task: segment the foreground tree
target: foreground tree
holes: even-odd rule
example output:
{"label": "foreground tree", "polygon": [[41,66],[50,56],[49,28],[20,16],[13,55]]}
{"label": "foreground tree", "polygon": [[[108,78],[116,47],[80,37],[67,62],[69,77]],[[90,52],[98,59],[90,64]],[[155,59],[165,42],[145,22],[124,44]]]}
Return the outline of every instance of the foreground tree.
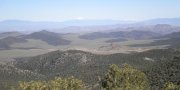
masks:
{"label": "foreground tree", "polygon": [[180,85],[176,85],[170,82],[169,82],[164,85],[163,90],[180,90]]}
{"label": "foreground tree", "polygon": [[102,81],[101,84],[103,88],[103,89],[108,90],[149,90],[149,85],[148,80],[145,74],[142,72],[134,68],[127,64],[124,64],[122,68],[120,68],[117,66],[113,64],[114,65],[111,65],[109,70],[105,77]]}
{"label": "foreground tree", "polygon": [[46,81],[37,81],[23,82],[19,82],[18,86],[16,87],[18,88],[14,88],[11,90],[84,90],[85,88],[85,87],[84,83],[80,80],[73,78],[75,77],[72,77],[68,78],[63,78],[65,79],[61,78],[55,78],[54,80]]}

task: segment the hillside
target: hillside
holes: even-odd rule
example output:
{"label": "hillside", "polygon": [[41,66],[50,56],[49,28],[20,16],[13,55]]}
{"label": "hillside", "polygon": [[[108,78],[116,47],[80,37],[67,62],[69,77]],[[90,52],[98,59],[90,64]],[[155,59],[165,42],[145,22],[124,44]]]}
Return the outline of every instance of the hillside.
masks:
{"label": "hillside", "polygon": [[180,32],[173,32],[173,33],[162,36],[158,37],[159,38],[180,38]]}
{"label": "hillside", "polygon": [[152,90],[157,90],[162,88],[163,86],[164,88],[164,84],[168,82],[173,82],[175,84],[179,85],[180,83],[180,77],[179,79],[180,71],[180,57],[179,53],[180,53],[179,51],[173,54],[176,56],[171,59],[167,59],[165,58],[158,61],[157,62],[156,64],[151,67],[151,68],[147,73],[148,77],[150,81],[151,87],[152,85]]}
{"label": "hillside", "polygon": [[41,30],[43,31],[35,32],[33,33],[25,36],[22,38],[29,39],[38,39],[46,42],[51,45],[57,46],[58,45],[66,45],[70,44],[70,41],[62,38],[60,35],[60,34],[52,32],[47,31],[45,30]]}
{"label": "hillside", "polygon": [[0,33],[0,39],[8,37],[14,37],[22,35],[20,32],[2,32],[4,33]]}
{"label": "hillside", "polygon": [[120,40],[117,39],[122,39],[122,38],[127,39],[150,39],[150,38],[159,36],[160,34],[149,31],[142,31],[135,30],[131,31],[121,31],[107,32],[96,32],[85,34],[78,37],[82,39],[92,40],[104,38],[114,38],[118,40],[113,40],[116,41],[122,41]]}
{"label": "hillside", "polygon": [[[110,64],[116,63],[118,65],[122,65],[123,63],[127,63],[132,65],[142,70],[145,70],[153,65],[154,61],[161,59],[163,57],[167,58],[171,58],[173,55],[173,50],[169,49],[165,50],[153,50],[145,52],[139,53],[127,54],[123,54],[119,53],[119,54],[106,55],[102,55],[94,54],[87,52],[74,50],[66,51],[56,51],[42,55],[36,56],[37,57],[17,58],[13,63],[14,66],[21,69],[30,70],[33,72],[35,72],[39,73],[48,77],[61,76],[65,76],[65,77],[73,75],[74,76],[84,80],[84,81],[88,83],[92,83],[95,82],[95,75],[102,75]],[[147,60],[144,58],[149,58],[153,60]]]}
{"label": "hillside", "polygon": [[130,26],[122,28],[124,27],[118,27],[120,28],[116,27],[116,28],[103,31],[101,31],[89,33],[79,36],[79,38],[88,40],[92,40],[104,38],[112,38],[117,40],[114,41],[122,41],[117,39],[127,39],[127,38],[132,39],[149,39],[161,36],[168,34],[170,34],[174,32],[178,32],[180,31],[180,27],[178,26],[174,26],[167,24],[156,24],[154,25],[149,25],[137,26],[133,26],[132,27]]}
{"label": "hillside", "polygon": [[175,48],[179,48],[180,40],[180,32],[176,32],[162,36],[155,38],[159,40],[156,40],[153,42],[149,44],[143,44],[129,45],[131,46],[138,47],[147,46],[151,46],[164,45],[168,45],[168,47]]}
{"label": "hillside", "polygon": [[[104,76],[106,71],[109,66],[110,65],[115,63],[119,66],[121,66],[125,63],[127,63],[135,67],[140,70],[144,71],[147,75],[151,75],[155,72],[153,68],[160,65],[159,65],[162,59],[164,64],[165,63],[171,63],[172,58],[176,55],[180,55],[180,53],[175,50],[171,49],[155,49],[157,50],[152,50],[139,53],[123,54],[120,53],[107,55],[93,54],[89,52],[87,52],[76,50],[60,51],[56,51],[45,54],[32,57],[16,58],[16,60],[8,63],[9,64],[2,64],[0,65],[1,67],[0,72],[2,72],[0,79],[1,80],[10,84],[13,84],[14,81],[23,80],[33,80],[37,79],[37,80],[46,78],[45,80],[54,78],[55,76],[66,77],[73,76],[79,79],[81,79],[88,85],[92,85],[97,83],[97,80],[98,76],[102,77]],[[149,80],[155,80],[153,76],[149,76]],[[164,83],[158,83],[160,86],[166,82],[162,82]],[[166,77],[162,76],[163,80]],[[2,82],[0,86],[4,85]],[[165,69],[161,69],[165,71],[167,70]],[[153,85],[157,85],[152,83],[152,87]],[[177,63],[177,67],[179,67],[178,65]],[[8,76],[11,75],[10,77]]]}
{"label": "hillside", "polygon": [[14,37],[5,37],[7,38],[0,39],[0,49],[10,49],[10,45],[14,44],[15,43],[24,43],[28,41],[22,38]]}
{"label": "hillside", "polygon": [[44,76],[35,72],[34,72],[27,70],[19,69],[11,65],[4,64],[0,63],[0,86],[1,90],[10,90],[10,87],[14,85],[17,85],[15,84],[19,81],[23,81],[36,80],[44,79]]}
{"label": "hillside", "polygon": [[11,81],[12,78],[14,81],[21,80],[28,80],[35,79],[39,79],[45,76],[42,75],[34,72],[32,72],[27,70],[19,69],[11,65],[5,64],[0,63],[0,68],[1,66],[0,71],[1,74],[0,75],[1,80],[0,78],[1,83],[3,81]]}
{"label": "hillside", "polygon": [[[3,35],[1,39],[0,40],[0,49],[13,49],[13,47],[11,47],[11,45],[19,43],[27,43],[28,41],[28,39],[39,40],[41,40],[45,42],[50,45],[56,46],[59,45],[68,45],[72,42],[68,40],[67,40],[60,36],[62,35],[62,34],[51,32],[45,30],[41,30],[43,31],[35,32],[30,34],[16,35],[12,32],[13,33],[8,32],[4,33],[0,33]],[[37,47],[27,47],[27,49],[30,48],[39,48]]]}

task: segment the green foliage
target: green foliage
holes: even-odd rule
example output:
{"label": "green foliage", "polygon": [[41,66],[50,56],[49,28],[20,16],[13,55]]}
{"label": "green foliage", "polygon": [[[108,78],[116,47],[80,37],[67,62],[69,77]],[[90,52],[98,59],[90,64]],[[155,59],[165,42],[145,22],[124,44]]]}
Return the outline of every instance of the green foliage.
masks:
{"label": "green foliage", "polygon": [[148,76],[149,81],[150,79],[151,89],[154,90],[158,90],[162,89],[165,83],[170,82],[171,82],[178,85],[180,84],[180,77],[179,79],[180,71],[180,55],[179,57],[180,53],[179,55],[180,52],[177,52],[173,54],[177,55],[171,59],[165,60],[167,59],[162,59],[161,61],[157,61],[155,65],[153,66],[152,66],[151,70],[150,70],[146,73]]}
{"label": "green foliage", "polygon": [[80,80],[76,79],[73,77],[67,78],[63,78],[65,79],[61,78],[58,77],[53,80],[47,81],[37,81],[23,82],[19,82],[18,86],[17,87],[12,89],[13,90],[84,90],[85,88],[85,87],[84,83]]}
{"label": "green foliage", "polygon": [[47,90],[48,88],[48,84],[45,83],[47,82],[41,81],[32,81],[28,82],[19,82],[18,87],[17,86],[18,90]]}
{"label": "green foliage", "polygon": [[148,80],[145,74],[142,72],[134,68],[127,64],[124,64],[122,68],[120,68],[117,66],[113,64],[114,65],[111,65],[109,70],[105,77],[102,81],[102,87],[106,89],[107,90],[149,90],[149,87]]}
{"label": "green foliage", "polygon": [[[20,58],[16,58],[16,60],[7,64],[0,64],[0,89],[5,90],[9,90],[8,88],[17,84],[18,81],[28,81],[35,80],[33,81],[42,80],[50,80],[55,77],[60,76],[63,78],[65,77],[74,76],[79,79],[86,83],[87,87],[92,87],[93,85],[93,89],[97,87],[98,89],[96,90],[99,90],[100,87],[98,85],[97,77],[104,77],[104,74],[108,68],[109,65],[114,63],[118,65],[118,66],[124,64],[122,63],[127,63],[133,66],[133,67],[137,67],[137,69],[142,71],[145,72],[149,80],[151,89],[154,90],[161,90],[166,82],[171,82],[175,84],[179,85],[180,81],[180,78],[178,77],[180,74],[179,69],[180,71],[180,61],[179,57],[175,57],[173,60],[173,58],[176,54],[175,54],[173,49],[157,49],[155,50],[150,50],[145,52],[126,54],[119,53],[115,54],[107,55],[99,55],[81,51],[76,50],[62,51],[57,51],[51,52],[46,54],[33,57]],[[116,67],[112,65],[116,71],[117,68],[119,69],[117,71],[123,73],[122,70],[128,70],[124,68],[126,67],[120,68]],[[135,69],[130,66],[127,66],[132,69],[133,73],[134,73],[136,69]],[[151,59],[153,60],[148,60],[144,59],[146,57]],[[134,76],[128,75],[132,78]],[[123,77],[122,73],[120,75]],[[180,53],[177,53],[178,56]]]}
{"label": "green foliage", "polygon": [[176,85],[170,82],[169,82],[164,85],[163,90],[180,90],[180,85]]}
{"label": "green foliage", "polygon": [[[150,68],[155,62],[157,60],[158,60],[163,57],[166,58],[170,58],[173,54],[173,50],[169,49],[165,49],[161,50],[162,49],[157,49],[155,50],[151,50],[144,52],[128,54],[124,54],[120,53],[108,55],[99,55],[81,51],[76,50],[62,51],[57,51],[51,52],[46,54],[33,57],[19,58],[15,58],[17,59],[13,62],[13,66],[23,70],[28,70],[32,72],[36,72],[37,73],[45,76],[48,78],[52,78],[56,76],[66,77],[73,76],[77,77],[77,78],[82,80],[86,83],[89,84],[93,84],[97,82],[96,78],[95,78],[97,75],[102,77],[108,68],[109,65],[115,63],[118,65],[122,65],[123,63],[127,63],[138,68],[139,69],[143,71]],[[145,56],[146,57],[153,59],[154,61],[152,61],[144,60]],[[85,56],[85,63],[83,60]]]}

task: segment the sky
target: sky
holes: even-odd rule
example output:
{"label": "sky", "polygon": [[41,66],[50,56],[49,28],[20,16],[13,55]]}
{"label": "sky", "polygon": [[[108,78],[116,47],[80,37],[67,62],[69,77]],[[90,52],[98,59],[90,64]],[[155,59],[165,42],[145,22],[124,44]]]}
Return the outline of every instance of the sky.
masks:
{"label": "sky", "polygon": [[180,17],[180,0],[0,0],[0,21],[5,20],[20,20],[41,21],[62,21],[78,19],[79,20],[85,20],[90,19],[95,20],[99,20],[103,19],[108,20],[144,20],[158,18],[175,18]]}

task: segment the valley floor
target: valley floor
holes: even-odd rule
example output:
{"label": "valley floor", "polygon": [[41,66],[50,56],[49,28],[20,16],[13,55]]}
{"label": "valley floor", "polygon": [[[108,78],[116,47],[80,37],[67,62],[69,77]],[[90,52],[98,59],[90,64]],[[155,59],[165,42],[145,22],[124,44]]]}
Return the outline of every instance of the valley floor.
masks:
{"label": "valley floor", "polygon": [[97,54],[105,54],[122,53],[141,52],[153,49],[160,49],[165,48],[169,45],[149,46],[137,47],[133,47],[130,45],[143,44],[148,44],[154,41],[153,39],[141,40],[130,40],[121,42],[109,43],[104,42],[110,38],[97,39],[95,40],[86,40],[78,38],[78,35],[76,34],[70,34],[68,35],[64,35],[64,38],[72,41],[71,44],[67,45],[63,45],[57,46],[50,45],[45,42],[40,40],[28,39],[28,42],[24,43],[16,43],[11,45],[11,49],[5,50],[0,50],[0,61],[3,62],[7,62],[13,60],[13,58],[22,57],[34,56],[57,50],[81,50],[91,52]]}

